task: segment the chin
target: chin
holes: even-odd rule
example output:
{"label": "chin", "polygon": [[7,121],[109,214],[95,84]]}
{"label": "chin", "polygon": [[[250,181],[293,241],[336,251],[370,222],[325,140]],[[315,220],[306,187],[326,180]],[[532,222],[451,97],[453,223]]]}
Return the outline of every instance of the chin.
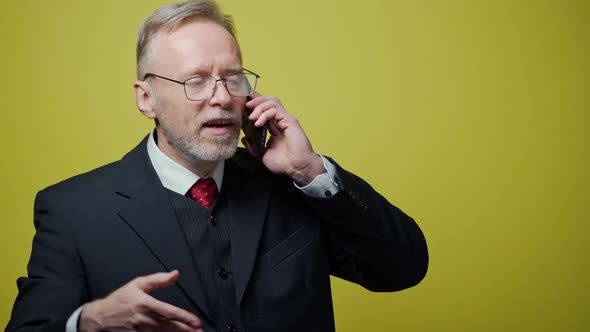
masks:
{"label": "chin", "polygon": [[192,158],[203,161],[218,161],[227,159],[232,157],[236,153],[237,149],[238,138],[237,136],[230,139],[225,138],[221,140],[203,140],[194,144],[193,147],[189,153]]}

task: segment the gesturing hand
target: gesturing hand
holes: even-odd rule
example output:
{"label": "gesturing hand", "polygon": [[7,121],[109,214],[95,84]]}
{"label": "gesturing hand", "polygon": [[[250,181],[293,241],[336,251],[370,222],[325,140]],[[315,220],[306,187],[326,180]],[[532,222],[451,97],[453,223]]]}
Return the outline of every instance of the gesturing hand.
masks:
{"label": "gesturing hand", "polygon": [[166,273],[157,273],[136,278],[110,294],[105,298],[93,301],[87,304],[81,314],[79,328],[80,332],[93,331],[170,331],[203,332],[199,318],[187,311],[157,300],[147,294],[155,289],[168,287],[176,281],[179,275],[178,270]]}
{"label": "gesturing hand", "polygon": [[[262,96],[258,93],[254,93],[251,100],[246,103],[247,107],[253,110],[249,117],[258,128],[267,123],[271,136],[267,143],[267,148],[261,160],[269,170],[274,173],[287,175],[300,185],[305,185],[312,181],[316,176],[326,172],[321,159],[314,151],[306,135],[296,119],[286,111],[277,97],[269,96]],[[244,138],[242,142],[253,155],[248,141]]]}

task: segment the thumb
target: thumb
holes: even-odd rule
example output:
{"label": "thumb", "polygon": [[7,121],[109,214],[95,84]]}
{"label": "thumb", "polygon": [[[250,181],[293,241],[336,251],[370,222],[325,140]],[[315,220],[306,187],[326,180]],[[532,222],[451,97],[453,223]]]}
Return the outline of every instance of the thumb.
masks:
{"label": "thumb", "polygon": [[170,272],[165,272],[155,273],[150,275],[138,277],[132,281],[138,288],[142,290],[146,293],[148,293],[156,289],[169,287],[171,285],[178,279],[179,275],[178,270],[174,270]]}

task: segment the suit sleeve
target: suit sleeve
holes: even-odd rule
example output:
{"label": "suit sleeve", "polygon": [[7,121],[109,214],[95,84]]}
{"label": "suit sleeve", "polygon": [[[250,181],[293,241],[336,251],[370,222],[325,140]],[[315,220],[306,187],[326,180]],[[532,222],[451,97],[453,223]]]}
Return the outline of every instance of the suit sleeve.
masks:
{"label": "suit sleeve", "polygon": [[423,233],[413,219],[391,204],[362,179],[343,169],[332,160],[330,160],[336,167],[340,190],[337,194],[329,198],[317,199],[306,197],[315,211],[327,221],[327,232],[330,254],[331,274],[360,285],[372,291],[396,291],[411,287],[419,283],[426,275],[428,264],[428,254],[426,242]]}
{"label": "suit sleeve", "polygon": [[28,277],[22,277],[17,280],[18,293],[6,331],[65,331],[66,321],[74,311],[88,300],[83,273],[83,266],[79,258],[71,232],[67,227],[68,222],[60,212],[59,208],[51,199],[50,194],[46,191],[42,191],[36,196],[34,214],[34,223],[36,230],[33,242],[31,255],[28,266]]}

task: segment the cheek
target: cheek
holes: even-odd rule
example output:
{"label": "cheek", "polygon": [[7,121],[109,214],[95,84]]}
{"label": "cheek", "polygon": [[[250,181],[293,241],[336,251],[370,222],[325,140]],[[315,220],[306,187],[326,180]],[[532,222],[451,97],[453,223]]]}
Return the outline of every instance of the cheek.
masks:
{"label": "cheek", "polygon": [[199,120],[202,107],[201,106],[188,103],[169,103],[162,111],[161,117],[169,122],[169,123],[178,125],[187,126],[193,126],[197,124]]}
{"label": "cheek", "polygon": [[238,98],[234,97],[235,100],[233,102],[231,106],[232,110],[232,111],[237,112],[241,115],[244,111],[245,107],[246,100],[247,101],[245,97],[243,98]]}

